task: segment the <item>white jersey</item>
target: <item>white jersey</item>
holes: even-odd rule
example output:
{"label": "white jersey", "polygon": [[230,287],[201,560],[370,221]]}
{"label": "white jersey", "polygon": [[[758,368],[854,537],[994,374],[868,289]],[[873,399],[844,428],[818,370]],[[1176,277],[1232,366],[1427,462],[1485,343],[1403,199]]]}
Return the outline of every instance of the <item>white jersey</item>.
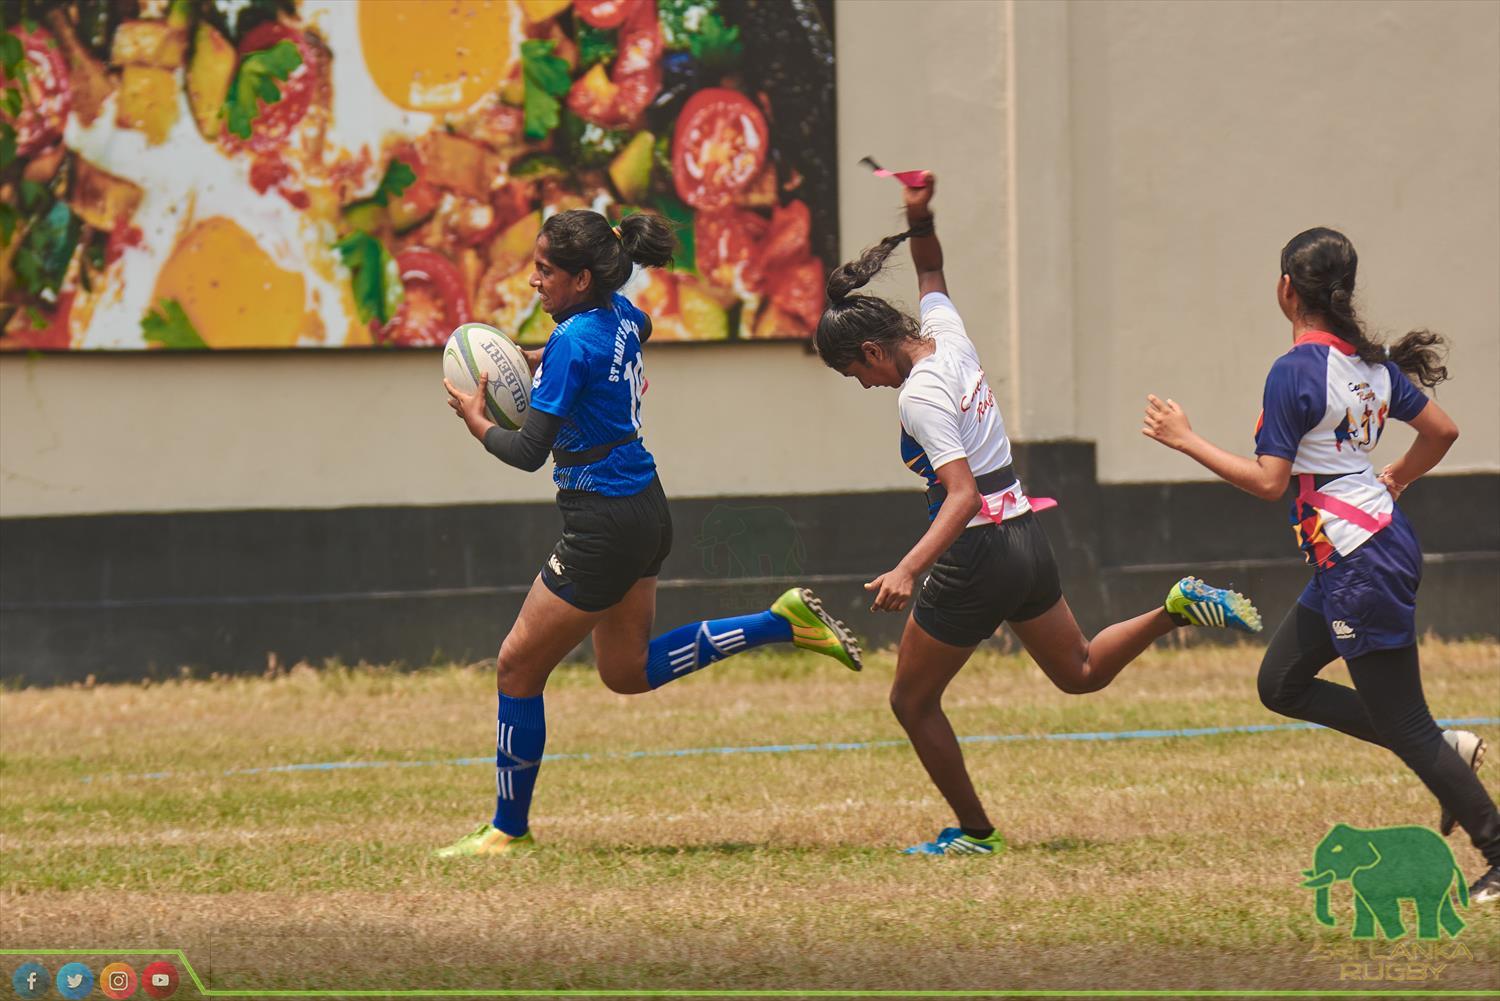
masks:
{"label": "white jersey", "polygon": [[[937,468],[963,457],[976,477],[1011,464],[1011,448],[1002,418],[976,350],[953,303],[945,294],[934,292],[921,297],[921,334],[934,342],[934,351],[914,364],[900,390],[901,452],[904,463],[932,486],[938,485]],[[986,494],[982,510],[969,523],[970,527],[1030,512],[1031,507],[1018,481],[1007,489]],[[938,506],[930,506],[929,516],[935,518]]]}
{"label": "white jersey", "polygon": [[1256,430],[1256,453],[1290,460],[1299,488],[1293,507],[1293,521],[1300,545],[1312,563],[1325,568],[1361,546],[1392,519],[1395,505],[1387,488],[1379,480],[1368,455],[1378,443],[1389,418],[1411,422],[1429,401],[1393,362],[1371,363],[1361,360],[1352,345],[1325,331],[1306,331],[1272,367],[1265,385],[1262,415]]}

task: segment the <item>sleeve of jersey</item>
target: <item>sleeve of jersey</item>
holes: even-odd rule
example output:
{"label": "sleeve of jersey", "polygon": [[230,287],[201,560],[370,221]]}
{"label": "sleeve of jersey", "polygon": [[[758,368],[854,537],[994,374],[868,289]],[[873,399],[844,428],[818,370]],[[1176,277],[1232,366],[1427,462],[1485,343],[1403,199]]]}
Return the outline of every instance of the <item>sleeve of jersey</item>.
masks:
{"label": "sleeve of jersey", "polygon": [[1417,417],[1428,403],[1428,399],[1402,370],[1393,362],[1384,363],[1389,372],[1391,389],[1389,417],[1405,422],[1409,422]]}
{"label": "sleeve of jersey", "polygon": [[968,457],[960,436],[957,417],[951,401],[935,388],[911,386],[903,393],[900,404],[900,415],[902,426],[923,449],[933,470],[953,460]]}
{"label": "sleeve of jersey", "polygon": [[588,363],[576,339],[568,336],[552,336],[544,348],[539,379],[533,388],[530,403],[532,408],[560,417],[569,417],[587,379]]}
{"label": "sleeve of jersey", "polygon": [[1326,354],[1304,350],[1283,355],[1272,367],[1265,383],[1261,421],[1256,433],[1256,455],[1272,455],[1294,462],[1302,438],[1319,424],[1327,410],[1327,391],[1325,379]]}
{"label": "sleeve of jersey", "polygon": [[922,297],[919,307],[921,322],[921,330],[924,335],[934,337],[955,336],[967,339],[966,328],[955,306],[946,294],[939,292],[930,292]]}

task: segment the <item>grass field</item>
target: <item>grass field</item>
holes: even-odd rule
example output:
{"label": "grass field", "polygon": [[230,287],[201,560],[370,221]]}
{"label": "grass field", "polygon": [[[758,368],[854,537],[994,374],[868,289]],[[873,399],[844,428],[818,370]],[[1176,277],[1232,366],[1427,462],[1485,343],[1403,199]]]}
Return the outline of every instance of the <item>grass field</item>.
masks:
{"label": "grass field", "polygon": [[[893,740],[902,736],[884,701],[893,665],[886,653],[857,677],[813,656],[743,656],[646,697],[614,696],[583,668],[561,669],[547,691],[549,755],[583,755],[543,766],[532,818],[543,849],[523,858],[435,862],[427,854],[491,814],[493,769],[445,761],[493,756],[494,681],[487,665],[404,672],[372,668],[297,668],[274,677],[0,692],[0,947],[181,948],[211,989],[881,989],[1478,989],[1500,987],[1500,906],[1461,911],[1470,927],[1425,959],[1406,944],[1352,945],[1348,885],[1334,889],[1335,930],[1320,927],[1298,875],[1331,825],[1436,824],[1437,805],[1389,753],[1323,730],[1101,741],[1027,740],[970,744],[969,764],[1012,849],[999,860],[905,858],[896,851],[952,822],[908,747],[624,758],[630,751]],[[999,735],[1279,724],[1255,699],[1256,648],[1160,648],[1097,696],[1063,696],[1024,658],[985,653],[957,679],[946,704],[961,735]],[[1438,717],[1500,717],[1500,645],[1432,642],[1422,650],[1428,698]],[[290,763],[430,762],[423,766],[227,773]],[[1450,843],[1470,879],[1482,871],[1478,854],[1458,835]]]}

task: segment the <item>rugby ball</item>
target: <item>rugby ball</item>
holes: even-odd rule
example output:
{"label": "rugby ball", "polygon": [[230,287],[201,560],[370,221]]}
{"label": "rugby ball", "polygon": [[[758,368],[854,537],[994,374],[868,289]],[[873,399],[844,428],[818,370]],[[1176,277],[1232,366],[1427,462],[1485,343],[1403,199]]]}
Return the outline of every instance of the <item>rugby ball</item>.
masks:
{"label": "rugby ball", "polygon": [[453,331],[444,349],[443,362],[444,377],[463,393],[472,394],[477,387],[481,372],[487,376],[485,410],[490,419],[503,428],[516,431],[524,421],[528,410],[532,378],[529,366],[520,348],[509,338],[493,327],[480,323],[465,323]]}

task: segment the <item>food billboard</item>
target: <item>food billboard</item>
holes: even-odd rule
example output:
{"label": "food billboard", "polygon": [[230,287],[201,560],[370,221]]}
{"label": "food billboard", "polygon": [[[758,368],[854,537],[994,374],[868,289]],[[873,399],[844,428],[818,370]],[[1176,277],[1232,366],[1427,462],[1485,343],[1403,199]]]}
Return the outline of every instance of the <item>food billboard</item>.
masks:
{"label": "food billboard", "polygon": [[488,322],[527,343],[543,342],[553,327],[530,286],[532,244],[547,214],[588,207],[616,220],[633,211],[657,211],[677,228],[680,248],[670,271],[638,271],[625,292],[653,316],[654,339],[701,342],[807,338],[816,322],[838,241],[831,3],[806,0],[5,0],[0,112],[0,348],[13,351],[435,347],[462,321]]}

